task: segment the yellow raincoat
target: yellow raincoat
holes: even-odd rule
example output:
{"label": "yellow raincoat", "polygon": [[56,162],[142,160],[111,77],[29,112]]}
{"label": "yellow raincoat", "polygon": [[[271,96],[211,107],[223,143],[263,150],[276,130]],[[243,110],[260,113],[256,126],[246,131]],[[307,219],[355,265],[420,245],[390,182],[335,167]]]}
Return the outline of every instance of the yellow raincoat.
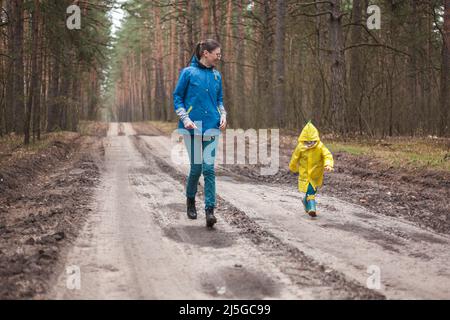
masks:
{"label": "yellow raincoat", "polygon": [[[334,163],[332,155],[330,152],[320,140],[318,131],[311,122],[308,122],[302,131],[298,139],[298,143],[296,148],[292,155],[289,167],[290,170],[295,173],[299,173],[298,181],[299,181],[298,187],[301,192],[307,192],[308,184],[310,183],[316,191],[317,187],[321,186],[323,181],[324,167],[327,166],[333,167]],[[303,141],[317,141],[313,146],[308,148],[304,145]]]}

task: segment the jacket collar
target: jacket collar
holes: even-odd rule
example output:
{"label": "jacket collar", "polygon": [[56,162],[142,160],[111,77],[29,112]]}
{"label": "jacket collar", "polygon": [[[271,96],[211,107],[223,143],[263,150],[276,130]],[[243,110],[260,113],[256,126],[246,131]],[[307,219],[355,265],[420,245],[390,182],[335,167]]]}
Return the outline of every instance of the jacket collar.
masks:
{"label": "jacket collar", "polygon": [[203,69],[212,70],[214,69],[214,66],[208,67],[204,65],[200,62],[195,54],[194,54],[191,61],[190,66],[191,66]]}

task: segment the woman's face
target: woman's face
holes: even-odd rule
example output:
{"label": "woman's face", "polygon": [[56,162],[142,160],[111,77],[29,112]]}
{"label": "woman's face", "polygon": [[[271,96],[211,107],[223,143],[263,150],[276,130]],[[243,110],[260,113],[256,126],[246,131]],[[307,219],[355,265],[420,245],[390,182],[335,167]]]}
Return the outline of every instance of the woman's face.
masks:
{"label": "woman's face", "polygon": [[215,67],[217,65],[221,58],[221,48],[219,47],[210,52],[206,50],[204,52],[203,56],[205,60],[205,61],[209,66],[213,66]]}

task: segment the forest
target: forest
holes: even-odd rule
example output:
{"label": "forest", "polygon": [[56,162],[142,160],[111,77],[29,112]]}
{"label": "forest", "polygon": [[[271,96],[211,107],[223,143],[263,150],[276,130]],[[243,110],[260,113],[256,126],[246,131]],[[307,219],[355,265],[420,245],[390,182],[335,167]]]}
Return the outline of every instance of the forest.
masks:
{"label": "forest", "polygon": [[[231,299],[236,307],[248,300],[265,300],[257,306],[273,306],[272,319],[287,305],[276,305],[275,300],[294,300],[293,312],[304,309],[303,300],[450,300],[450,0],[0,0],[0,299],[57,300],[156,299],[170,318],[180,318],[180,306],[202,305],[221,299]],[[176,126],[201,134],[180,134]],[[173,300],[173,305],[160,304],[159,300]],[[203,48],[192,58],[198,44]]]}
{"label": "forest", "polygon": [[[446,136],[449,132],[450,25],[448,0],[354,0],[305,1],[295,0],[232,0],[122,1],[102,0],[80,1],[58,0],[0,0],[0,135],[12,133],[23,134],[25,143],[40,137],[40,133],[58,130],[76,130],[79,120],[128,121],[154,120],[174,121],[172,93],[181,69],[189,64],[195,44],[203,39],[212,38],[221,44],[223,56],[218,70],[223,74],[225,106],[229,115],[229,126],[235,128],[298,128],[310,119],[326,131],[344,136],[359,135],[378,137],[390,136],[433,135]],[[114,9],[125,12],[121,27],[114,35],[111,31],[111,13]],[[79,9],[80,28],[70,28],[69,23],[73,15],[67,10],[73,4]]]}

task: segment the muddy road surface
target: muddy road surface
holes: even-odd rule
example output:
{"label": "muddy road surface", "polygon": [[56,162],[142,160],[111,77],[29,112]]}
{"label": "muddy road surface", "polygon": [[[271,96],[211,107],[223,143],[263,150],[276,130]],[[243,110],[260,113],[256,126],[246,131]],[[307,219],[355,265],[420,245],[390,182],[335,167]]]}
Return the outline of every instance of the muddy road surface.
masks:
{"label": "muddy road surface", "polygon": [[58,261],[62,260],[66,251],[71,245],[91,212],[92,195],[100,178],[99,166],[102,162],[102,136],[80,136],[76,134],[70,134],[53,139],[47,147],[31,155],[15,155],[0,167],[0,299],[25,299],[38,298],[46,293],[50,287],[49,280],[53,274],[58,273]]}
{"label": "muddy road surface", "polygon": [[450,299],[450,238],[445,234],[423,229],[407,220],[376,214],[369,209],[346,201],[327,193],[319,194],[318,200],[321,210],[318,218],[312,219],[303,212],[296,185],[262,183],[235,170],[217,164],[217,223],[213,229],[205,228],[202,187],[197,202],[198,220],[190,220],[186,218],[184,188],[188,166],[186,153],[181,142],[173,142],[156,128],[148,127],[145,135],[137,134],[131,123],[111,123],[106,137],[102,139],[104,154],[97,164],[99,169],[98,178],[88,204],[86,219],[80,224],[76,237],[61,250],[53,271],[47,282],[48,290],[34,298],[65,299],[405,299]]}

